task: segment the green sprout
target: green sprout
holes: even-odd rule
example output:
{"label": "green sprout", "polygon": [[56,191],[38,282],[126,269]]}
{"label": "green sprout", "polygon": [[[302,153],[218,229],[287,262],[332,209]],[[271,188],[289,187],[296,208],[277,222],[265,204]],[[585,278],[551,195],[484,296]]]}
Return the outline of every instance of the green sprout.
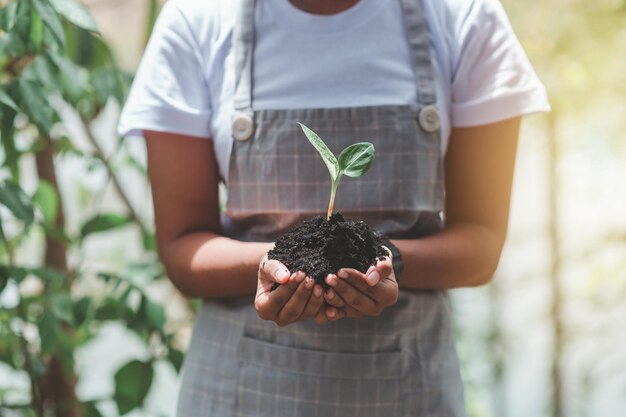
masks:
{"label": "green sprout", "polygon": [[375,151],[373,144],[366,142],[360,142],[349,146],[342,150],[337,159],[320,137],[313,131],[302,123],[298,123],[310,142],[317,150],[320,154],[329,171],[332,181],[332,186],[329,205],[327,212],[327,219],[329,219],[333,211],[335,196],[342,175],[344,174],[353,178],[359,177],[365,173],[369,168],[374,159]]}

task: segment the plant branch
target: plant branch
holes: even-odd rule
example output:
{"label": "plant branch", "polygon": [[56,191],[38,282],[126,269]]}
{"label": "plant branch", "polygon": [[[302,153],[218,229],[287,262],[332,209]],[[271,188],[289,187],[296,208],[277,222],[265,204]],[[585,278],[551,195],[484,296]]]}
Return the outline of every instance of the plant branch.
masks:
{"label": "plant branch", "polygon": [[105,155],[102,148],[93,134],[88,121],[81,117],[84,130],[90,143],[96,149],[96,156],[104,165],[111,180],[115,190],[128,210],[128,214],[131,220],[137,224],[143,235],[147,235],[149,231],[134,208],[127,194],[124,190],[119,179],[115,173],[109,161]]}

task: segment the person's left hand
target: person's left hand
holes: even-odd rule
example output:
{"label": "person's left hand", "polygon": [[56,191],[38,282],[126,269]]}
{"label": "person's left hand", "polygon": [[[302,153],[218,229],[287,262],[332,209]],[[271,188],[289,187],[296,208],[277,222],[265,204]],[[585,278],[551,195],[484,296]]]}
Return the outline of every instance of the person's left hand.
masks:
{"label": "person's left hand", "polygon": [[329,274],[324,281],[331,287],[325,293],[324,297],[328,306],[317,314],[315,320],[319,325],[329,321],[334,321],[346,317],[378,316],[386,308],[395,304],[398,297],[399,289],[394,275],[391,254],[382,260],[378,260],[376,265],[370,267],[365,274],[352,268],[342,268],[336,274]]}

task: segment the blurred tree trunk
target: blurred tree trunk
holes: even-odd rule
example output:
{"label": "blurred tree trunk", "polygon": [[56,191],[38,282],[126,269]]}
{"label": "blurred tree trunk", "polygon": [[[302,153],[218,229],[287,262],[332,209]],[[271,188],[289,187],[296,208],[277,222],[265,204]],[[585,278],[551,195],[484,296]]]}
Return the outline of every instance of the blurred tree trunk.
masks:
{"label": "blurred tree trunk", "polygon": [[[39,382],[39,390],[42,396],[41,400],[45,411],[49,406],[53,406],[53,415],[60,417],[78,417],[82,416],[82,409],[76,395],[76,387],[77,377],[73,371],[73,367],[64,365],[63,359],[56,355],[49,358],[46,362],[46,370]],[[36,165],[39,179],[48,182],[54,189],[58,196],[58,208],[55,226],[61,230],[65,230],[64,224],[63,205],[62,197],[59,190],[55,170],[53,149],[49,137],[43,137],[45,147],[36,154]],[[46,235],[45,246],[44,265],[67,273],[67,250],[64,242]],[[66,282],[68,293],[70,289],[70,283]]]}
{"label": "blurred tree trunk", "polygon": [[559,154],[558,121],[558,112],[555,107],[547,116],[549,149],[548,156],[548,225],[551,254],[550,275],[551,296],[550,315],[553,332],[553,356],[551,362],[551,379],[552,389],[551,416],[556,417],[565,417],[563,406],[563,376],[562,355],[565,341],[563,315],[563,297],[560,279],[562,265],[561,261],[560,232],[559,218],[560,208],[559,203],[560,183],[558,171]]}

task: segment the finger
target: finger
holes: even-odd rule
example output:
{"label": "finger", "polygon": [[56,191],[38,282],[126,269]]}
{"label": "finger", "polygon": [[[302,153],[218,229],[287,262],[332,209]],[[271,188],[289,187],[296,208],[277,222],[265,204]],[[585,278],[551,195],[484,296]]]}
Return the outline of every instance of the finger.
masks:
{"label": "finger", "polygon": [[280,285],[278,288],[270,292],[262,292],[258,293],[255,302],[255,307],[259,316],[263,319],[268,320],[272,320],[277,319],[278,314],[285,304],[288,301],[295,290],[294,285]]}
{"label": "finger", "polygon": [[330,274],[326,279],[326,283],[333,288],[348,306],[352,307],[362,313],[368,315],[377,310],[377,303],[367,295],[349,284],[344,279],[338,279],[337,276]]}
{"label": "finger", "polygon": [[392,277],[395,281],[395,277],[391,258],[384,258],[384,260],[379,260],[376,265],[376,269],[380,275],[381,279],[384,280]]}
{"label": "finger", "polygon": [[278,323],[287,324],[295,321],[302,315],[312,293],[312,286],[307,286],[304,280],[300,280],[296,289],[280,311],[278,315]]}
{"label": "finger", "polygon": [[[370,266],[366,273],[364,274],[359,271],[355,269],[349,268],[343,268],[338,271],[338,276],[342,278],[361,278],[361,280],[355,280],[354,283],[359,285],[362,281],[371,287],[376,286],[381,279],[381,272],[379,266],[387,266],[387,261],[378,260],[376,266]],[[389,266],[392,264],[389,260]],[[383,259],[387,260],[390,258],[385,258]]]}
{"label": "finger", "polygon": [[[346,276],[341,279],[367,295],[376,303],[378,308],[395,304],[398,294],[398,288],[393,275],[389,275],[390,268],[385,272],[387,273],[386,278],[380,278],[377,285],[372,287],[367,284],[364,275],[358,271],[349,269],[347,269],[338,271],[338,276]],[[368,270],[371,274],[376,273],[377,269],[375,268],[372,270]],[[380,314],[375,310],[367,312],[371,314]],[[383,264],[383,270],[386,268]]]}
{"label": "finger", "polygon": [[[368,294],[372,298],[376,298],[372,295],[375,291],[376,287],[367,282],[366,275],[357,270],[349,268],[343,268],[338,271],[337,276],[362,292]],[[368,270],[369,274],[376,270],[374,266],[373,269]]]}
{"label": "finger", "polygon": [[340,298],[332,288],[329,288],[324,294],[324,298],[329,305],[332,306],[339,308],[344,307],[346,306],[345,302]]}
{"label": "finger", "polygon": [[323,290],[321,285],[315,283],[314,279],[311,278],[310,286],[313,286],[313,292],[304,311],[302,315],[303,319],[314,318],[318,313],[320,311],[323,304],[324,303]]}
{"label": "finger", "polygon": [[347,313],[345,309],[336,308],[331,306],[325,309],[326,315],[329,321],[336,321],[347,316]]}
{"label": "finger", "polygon": [[291,274],[285,265],[280,262],[276,260],[270,259],[272,260],[266,260],[262,262],[261,270],[265,278],[283,285],[285,283],[289,280]]}
{"label": "finger", "polygon": [[323,306],[315,316],[314,321],[319,325],[323,325],[329,322],[329,320],[326,315],[325,311],[327,310]]}

